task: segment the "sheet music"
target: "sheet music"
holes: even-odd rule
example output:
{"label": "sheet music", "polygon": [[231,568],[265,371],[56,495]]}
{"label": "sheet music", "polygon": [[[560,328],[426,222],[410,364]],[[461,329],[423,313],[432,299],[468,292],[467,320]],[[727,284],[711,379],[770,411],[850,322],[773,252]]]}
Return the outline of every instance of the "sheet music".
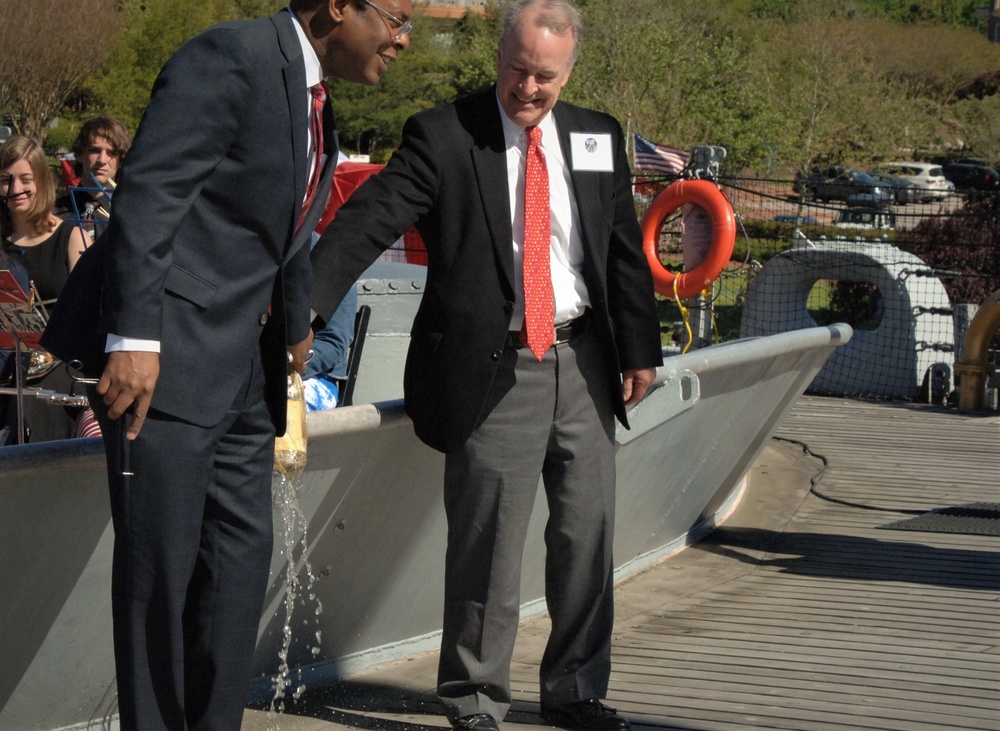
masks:
{"label": "sheet music", "polygon": [[6,270],[0,270],[0,349],[15,349],[15,337],[20,339],[24,347],[31,349],[40,348],[40,338],[45,326],[45,317],[32,306],[31,298],[19,285],[12,273]]}

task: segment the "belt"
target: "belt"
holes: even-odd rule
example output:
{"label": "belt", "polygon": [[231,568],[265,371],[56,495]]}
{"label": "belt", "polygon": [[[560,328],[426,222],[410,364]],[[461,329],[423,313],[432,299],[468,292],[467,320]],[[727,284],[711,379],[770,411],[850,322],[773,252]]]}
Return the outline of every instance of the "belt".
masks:
{"label": "belt", "polygon": [[[564,344],[577,335],[583,332],[587,327],[589,319],[589,308],[584,314],[578,317],[560,324],[555,325],[553,329],[553,345],[557,345]],[[508,331],[504,346],[518,349],[526,346],[521,342],[521,330],[515,331]]]}

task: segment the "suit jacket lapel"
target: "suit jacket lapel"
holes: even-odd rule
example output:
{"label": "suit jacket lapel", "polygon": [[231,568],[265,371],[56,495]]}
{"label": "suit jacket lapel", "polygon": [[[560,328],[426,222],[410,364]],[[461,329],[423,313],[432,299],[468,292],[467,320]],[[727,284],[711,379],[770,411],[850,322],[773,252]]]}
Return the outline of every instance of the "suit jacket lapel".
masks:
{"label": "suit jacket lapel", "polygon": [[[281,10],[272,17],[278,30],[279,43],[286,58],[283,74],[291,123],[293,159],[293,191],[294,201],[299,204],[304,200],[309,174],[307,157],[308,145],[309,108],[306,102],[306,90],[305,67],[299,40],[291,24],[295,22],[287,10]],[[285,261],[292,257],[302,245],[310,241],[310,235],[325,208],[338,158],[339,145],[337,137],[334,113],[328,93],[323,113],[324,152],[326,156],[317,193],[313,204],[307,213],[302,225],[295,233],[283,252]],[[295,207],[293,225],[299,218],[299,208]]]}
{"label": "suit jacket lapel", "polygon": [[514,273],[511,219],[504,133],[494,88],[482,93],[482,101],[479,118],[473,136],[472,161],[488,229],[504,276],[513,292]]}
{"label": "suit jacket lapel", "polygon": [[[291,124],[293,199],[298,203],[304,199],[307,182],[308,118],[308,110],[306,100],[306,89],[305,70],[301,47],[295,30],[291,24],[295,22],[287,10],[281,10],[272,17],[278,32],[279,44],[287,62],[282,70]],[[295,209],[292,226],[298,218],[299,209]]]}

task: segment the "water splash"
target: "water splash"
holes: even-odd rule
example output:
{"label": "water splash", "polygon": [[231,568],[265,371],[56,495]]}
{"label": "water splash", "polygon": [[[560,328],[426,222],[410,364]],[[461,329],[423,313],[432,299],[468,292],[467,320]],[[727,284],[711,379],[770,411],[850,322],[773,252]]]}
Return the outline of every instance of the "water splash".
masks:
{"label": "water splash", "polygon": [[[280,662],[277,674],[271,679],[274,692],[268,711],[268,731],[280,731],[279,716],[286,710],[286,702],[298,700],[306,689],[301,677],[301,669],[293,675],[288,664],[293,635],[293,615],[297,604],[305,610],[308,603],[314,606],[311,616],[308,611],[301,624],[308,634],[310,624],[319,627],[319,618],[322,613],[322,605],[314,590],[317,579],[308,560],[307,520],[298,501],[302,483],[302,470],[276,470],[272,477],[272,492],[275,515],[275,540],[283,547],[285,562],[285,615],[282,646],[278,654]],[[317,628],[313,635],[315,643],[310,649],[311,656],[315,658],[321,653],[321,631]],[[303,569],[305,584],[303,588]]]}

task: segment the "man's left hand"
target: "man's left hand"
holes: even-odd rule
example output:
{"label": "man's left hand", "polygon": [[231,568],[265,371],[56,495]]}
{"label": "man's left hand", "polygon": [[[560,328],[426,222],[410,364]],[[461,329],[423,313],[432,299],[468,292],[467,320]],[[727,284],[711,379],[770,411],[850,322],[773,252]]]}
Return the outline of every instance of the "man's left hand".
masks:
{"label": "man's left hand", "polygon": [[656,368],[645,368],[643,369],[629,369],[623,372],[623,396],[626,406],[636,403],[643,398],[648,388],[653,383],[656,373]]}
{"label": "man's left hand", "polygon": [[312,345],[314,337],[310,328],[307,338],[295,345],[288,347],[288,351],[291,356],[291,365],[298,373],[302,374],[305,372],[308,355]]}

